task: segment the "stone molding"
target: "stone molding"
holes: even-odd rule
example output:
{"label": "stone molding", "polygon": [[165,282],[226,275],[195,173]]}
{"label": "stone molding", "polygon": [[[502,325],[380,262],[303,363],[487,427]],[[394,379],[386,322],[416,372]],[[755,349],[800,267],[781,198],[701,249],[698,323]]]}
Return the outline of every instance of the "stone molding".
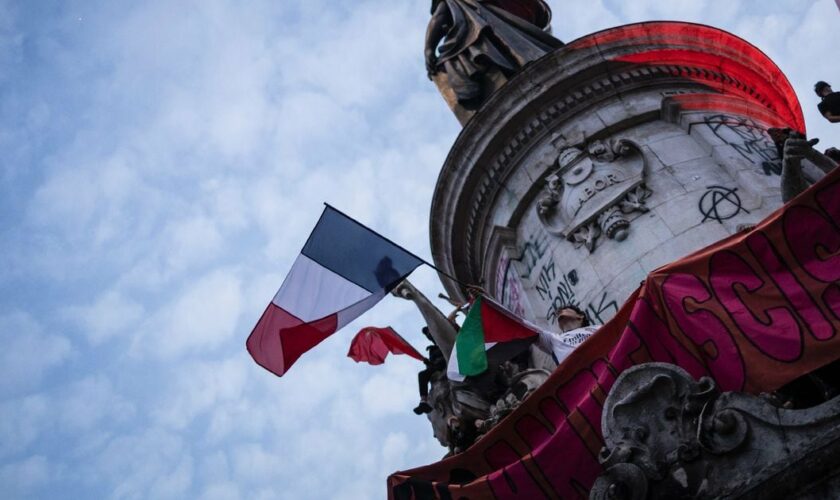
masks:
{"label": "stone molding", "polygon": [[[573,139],[556,136],[558,130],[575,116],[608,100],[624,101],[632,93],[644,91],[699,91],[710,93],[726,88],[743,95],[755,102],[769,105],[767,98],[733,75],[690,64],[645,64],[615,61],[623,56],[643,50],[692,49],[691,43],[668,44],[666,40],[634,41],[621,42],[604,45],[588,45],[576,42],[550,53],[526,67],[502,88],[494,93],[463,129],[446,160],[437,182],[430,216],[432,252],[437,266],[464,282],[479,283],[488,238],[486,221],[506,181],[521,165],[522,157],[540,144],[557,140],[574,145]],[[636,123],[658,119],[659,111],[629,109],[618,122],[583,131],[589,140],[604,138]],[[461,288],[450,280],[443,280],[452,297],[464,298]],[[515,227],[517,220],[495,222]],[[520,200],[521,205],[533,200]]]}
{"label": "stone molding", "polygon": [[629,368],[618,377],[605,402],[601,423],[605,446],[599,458],[606,470],[596,481],[590,493],[590,499],[748,498],[753,499],[798,498],[800,492],[790,490],[792,485],[815,484],[825,481],[839,468],[837,456],[840,446],[840,397],[813,408],[801,410],[780,409],[762,398],[739,393],[720,393],[712,379],[704,377],[696,381],[680,367],[664,363],[649,363]]}

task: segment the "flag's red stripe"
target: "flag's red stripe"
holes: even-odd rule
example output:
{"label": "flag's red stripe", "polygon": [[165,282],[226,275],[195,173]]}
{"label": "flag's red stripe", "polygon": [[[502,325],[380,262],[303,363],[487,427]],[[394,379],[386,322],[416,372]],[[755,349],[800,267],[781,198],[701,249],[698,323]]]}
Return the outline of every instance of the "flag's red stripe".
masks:
{"label": "flag's red stripe", "polygon": [[537,332],[527,327],[512,319],[502,312],[494,307],[490,301],[481,300],[481,314],[485,343],[503,342],[521,339],[527,339],[536,336]]}
{"label": "flag's red stripe", "polygon": [[305,352],[314,347],[337,330],[337,315],[333,314],[315,322],[305,323],[274,304],[270,303],[249,337],[246,344],[249,352],[257,363],[278,376],[282,376],[297,359]]}

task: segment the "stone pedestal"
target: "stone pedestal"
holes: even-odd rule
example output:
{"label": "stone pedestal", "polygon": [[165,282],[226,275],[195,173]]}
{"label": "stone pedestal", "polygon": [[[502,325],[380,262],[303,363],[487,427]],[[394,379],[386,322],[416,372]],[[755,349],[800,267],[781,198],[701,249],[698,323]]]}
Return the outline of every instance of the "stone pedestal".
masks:
{"label": "stone pedestal", "polygon": [[[466,124],[449,155],[438,179],[431,210],[431,240],[435,264],[461,281],[480,285],[516,313],[547,327],[556,324],[556,312],[569,303],[583,308],[594,323],[605,323],[650,271],[756,223],[780,206],[780,157],[765,129],[772,127],[804,128],[798,103],[784,75],[762,52],[735,36],[709,27],[679,23],[648,23],[609,30],[579,40],[525,67],[490,98]],[[464,299],[464,290],[443,278],[450,296]]]}

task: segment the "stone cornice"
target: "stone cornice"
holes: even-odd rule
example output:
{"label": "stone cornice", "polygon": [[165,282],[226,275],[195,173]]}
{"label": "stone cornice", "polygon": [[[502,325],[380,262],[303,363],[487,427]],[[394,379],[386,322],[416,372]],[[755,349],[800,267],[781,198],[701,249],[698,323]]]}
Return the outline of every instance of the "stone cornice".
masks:
{"label": "stone cornice", "polygon": [[[519,167],[522,157],[534,147],[550,139],[573,143],[580,138],[549,137],[552,133],[576,116],[608,100],[622,100],[631,93],[649,90],[703,89],[707,92],[719,92],[749,101],[774,112],[780,101],[778,97],[765,94],[745,80],[750,74],[743,70],[733,75],[723,71],[724,63],[716,69],[704,63],[692,64],[689,57],[679,63],[629,62],[624,60],[640,53],[685,52],[698,47],[683,37],[670,44],[667,37],[655,37],[609,40],[611,31],[626,30],[632,26],[608,30],[592,36],[608,39],[609,44],[589,43],[586,37],[555,51],[526,67],[490,98],[466,125],[449,153],[438,179],[431,207],[431,246],[436,265],[464,282],[475,283],[480,281],[488,236],[485,232],[490,211],[510,175]],[[612,123],[585,132],[593,139],[615,132],[628,124]],[[447,291],[454,296],[463,296],[457,284],[446,282]],[[724,39],[740,40],[730,34],[702,26]],[[700,28],[682,23],[648,23],[662,27],[686,26]],[[624,122],[638,121],[638,117],[629,112]],[[732,53],[721,56],[727,60],[744,56]],[[768,60],[754,62],[755,66],[771,64]],[[657,33],[652,25],[648,33]]]}

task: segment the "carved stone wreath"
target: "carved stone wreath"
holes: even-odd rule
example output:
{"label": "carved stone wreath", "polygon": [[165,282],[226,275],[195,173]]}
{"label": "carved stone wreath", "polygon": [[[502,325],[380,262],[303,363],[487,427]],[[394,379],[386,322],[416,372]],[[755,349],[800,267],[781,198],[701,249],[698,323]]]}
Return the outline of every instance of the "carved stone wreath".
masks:
{"label": "carved stone wreath", "polygon": [[550,234],[562,237],[574,243],[576,247],[586,246],[590,253],[596,249],[600,237],[605,235],[620,242],[627,237],[630,223],[627,215],[634,212],[647,212],[646,201],[651,193],[645,186],[645,161],[640,147],[631,141],[622,139],[610,142],[594,141],[584,151],[575,147],[563,149],[557,159],[558,169],[547,178],[543,197],[538,201],[536,209],[540,220]]}

